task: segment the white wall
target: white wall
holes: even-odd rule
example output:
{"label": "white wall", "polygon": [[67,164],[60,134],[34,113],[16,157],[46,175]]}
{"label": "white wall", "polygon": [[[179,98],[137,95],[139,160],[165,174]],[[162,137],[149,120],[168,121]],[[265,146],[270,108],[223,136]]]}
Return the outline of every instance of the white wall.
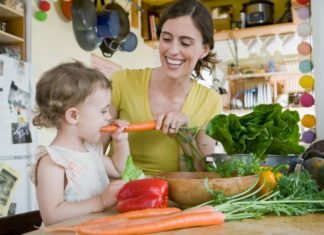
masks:
{"label": "white wall", "polygon": [[[37,81],[42,73],[52,67],[64,61],[68,61],[72,58],[79,60],[87,64],[90,64],[90,56],[92,52],[102,56],[100,49],[90,52],[85,51],[80,48],[75,40],[72,27],[72,23],[64,20],[60,15],[59,0],[55,4],[51,3],[51,8],[48,13],[48,17],[46,21],[42,22],[37,21],[33,16],[32,19],[32,28],[31,39],[32,43],[31,57],[31,61],[35,68],[35,77]],[[124,52],[116,52],[111,59],[113,61],[119,64],[124,68],[134,68],[151,67],[156,66],[159,62],[156,49],[155,50],[145,45],[138,30],[131,29],[132,32],[136,33],[139,42],[136,50],[130,53]],[[55,134],[55,130],[40,130],[38,133],[38,144],[49,144]],[[38,0],[33,0],[32,10],[33,14],[38,10],[37,5]]]}
{"label": "white wall", "polygon": [[317,122],[316,127],[316,131],[317,139],[324,139],[324,108],[323,110],[324,96],[323,88],[324,86],[324,68],[323,64],[324,50],[324,32],[322,27],[319,22],[324,22],[324,0],[312,0],[311,11],[312,9],[312,18],[313,50],[314,73],[315,85],[315,90],[316,112],[316,118]]}

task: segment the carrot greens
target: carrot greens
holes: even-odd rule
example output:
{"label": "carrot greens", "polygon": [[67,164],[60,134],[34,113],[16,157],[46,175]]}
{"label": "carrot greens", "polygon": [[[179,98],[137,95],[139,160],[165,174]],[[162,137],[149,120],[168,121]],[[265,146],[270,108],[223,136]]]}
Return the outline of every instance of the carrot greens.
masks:
{"label": "carrot greens", "polygon": [[233,220],[251,218],[260,218],[267,214],[294,216],[304,215],[320,211],[324,211],[324,191],[320,190],[314,180],[312,179],[307,171],[292,172],[289,176],[282,175],[273,191],[271,193],[261,196],[256,195],[262,186],[256,190],[254,186],[252,186],[244,192],[238,196],[232,197],[225,197],[219,193],[213,193],[214,199],[201,205],[212,205],[216,210],[225,214],[225,220]]}
{"label": "carrot greens", "polygon": [[[201,152],[197,146],[196,143],[196,139],[197,135],[200,130],[200,128],[196,127],[190,127],[182,126],[179,130],[176,135],[176,138],[179,143],[181,147],[183,152],[183,156],[186,164],[186,170],[192,172],[202,170],[198,168],[204,168],[205,162],[205,157]],[[199,162],[198,166],[197,162]]]}

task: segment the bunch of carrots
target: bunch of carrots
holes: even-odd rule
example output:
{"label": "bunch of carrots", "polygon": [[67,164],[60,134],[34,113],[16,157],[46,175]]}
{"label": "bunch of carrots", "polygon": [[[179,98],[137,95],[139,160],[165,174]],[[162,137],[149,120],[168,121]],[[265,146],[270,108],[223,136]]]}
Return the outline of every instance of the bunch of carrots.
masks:
{"label": "bunch of carrots", "polygon": [[224,214],[215,210],[213,206],[202,206],[202,207],[185,210],[181,210],[177,208],[158,208],[141,210],[128,212],[87,221],[77,225],[66,227],[61,227],[45,228],[45,231],[50,232],[72,232],[87,235],[95,234],[102,235],[110,235],[143,234],[154,233],[185,228],[206,226],[222,224],[224,222],[225,218]]}

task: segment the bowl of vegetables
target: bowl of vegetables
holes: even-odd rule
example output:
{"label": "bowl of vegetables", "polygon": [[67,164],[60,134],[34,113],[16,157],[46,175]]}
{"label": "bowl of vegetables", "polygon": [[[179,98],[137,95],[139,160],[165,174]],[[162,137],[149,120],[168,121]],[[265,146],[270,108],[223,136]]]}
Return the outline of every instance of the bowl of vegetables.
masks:
{"label": "bowl of vegetables", "polygon": [[173,201],[183,207],[189,207],[198,205],[213,199],[213,194],[220,190],[226,196],[230,196],[238,194],[246,190],[255,184],[258,177],[257,175],[253,175],[238,177],[221,178],[220,175],[214,172],[168,172],[166,173],[162,173],[157,177],[167,180],[169,185],[169,199]]}
{"label": "bowl of vegetables", "polygon": [[234,154],[230,155],[226,154],[215,154],[217,153],[206,156],[206,171],[215,172],[222,176],[220,177],[241,176],[250,175],[260,171],[260,167],[267,166],[273,168],[280,168],[280,172],[289,174],[294,171],[299,157],[298,155],[276,155],[270,154],[266,155],[264,159],[257,158],[250,154]]}

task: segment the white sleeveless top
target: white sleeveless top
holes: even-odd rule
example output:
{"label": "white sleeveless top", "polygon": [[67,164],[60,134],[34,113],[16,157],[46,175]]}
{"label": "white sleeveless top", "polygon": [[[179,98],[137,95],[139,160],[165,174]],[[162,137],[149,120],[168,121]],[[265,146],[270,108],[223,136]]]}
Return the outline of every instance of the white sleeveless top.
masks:
{"label": "white sleeveless top", "polygon": [[88,152],[79,152],[62,147],[53,145],[47,147],[43,146],[38,146],[34,154],[28,167],[29,169],[29,175],[34,184],[36,184],[36,174],[38,161],[47,154],[49,155],[54,163],[64,168],[67,180],[67,184],[64,191],[64,200],[74,202],[84,200],[99,194],[99,193],[103,192],[109,181],[103,164],[101,146],[86,143],[85,146]]}

